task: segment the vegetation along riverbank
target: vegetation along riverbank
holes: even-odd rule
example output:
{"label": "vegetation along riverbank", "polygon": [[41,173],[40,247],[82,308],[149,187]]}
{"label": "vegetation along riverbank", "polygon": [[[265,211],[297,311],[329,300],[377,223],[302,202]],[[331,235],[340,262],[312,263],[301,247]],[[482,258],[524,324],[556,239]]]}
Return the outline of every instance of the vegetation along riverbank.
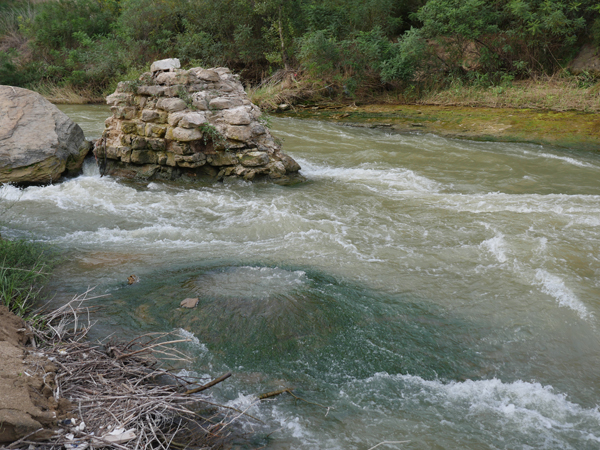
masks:
{"label": "vegetation along riverbank", "polygon": [[512,142],[522,142],[549,145],[577,150],[598,150],[600,146],[600,114],[577,111],[556,111],[531,108],[505,108],[423,105],[400,105],[384,104],[353,106],[324,104],[319,106],[297,106],[279,114],[290,117],[309,118],[343,123],[349,126],[387,129],[394,132],[411,132],[430,133],[453,138],[487,141]]}
{"label": "vegetation along riverbank", "polygon": [[38,91],[56,103],[101,101],[120,81],[137,77],[152,61],[168,57],[179,58],[185,68],[226,66],[239,73],[260,106],[276,106],[282,103],[308,104],[318,102],[461,105],[599,111],[599,83],[600,8],[596,1],[518,0],[491,2],[480,0],[413,0],[337,1],[293,0],[254,2],[237,1],[213,2],[206,0],[94,0],[22,1],[10,0],[0,3],[0,84],[25,87]]}
{"label": "vegetation along riverbank", "polygon": [[139,449],[152,448],[220,448],[223,442],[232,440],[232,424],[245,412],[215,404],[199,394],[229,377],[230,372],[211,382],[199,378],[174,376],[164,369],[161,361],[171,360],[186,364],[190,359],[174,346],[190,339],[167,333],[150,333],[125,343],[111,339],[95,343],[85,338],[91,326],[89,303],[98,298],[85,291],[57,309],[47,310],[39,309],[39,303],[48,299],[50,293],[45,290],[45,284],[60,259],[57,253],[43,244],[22,240],[0,239],[0,355],[3,361],[0,372],[0,448],[14,449],[34,447],[40,449],[106,447]]}

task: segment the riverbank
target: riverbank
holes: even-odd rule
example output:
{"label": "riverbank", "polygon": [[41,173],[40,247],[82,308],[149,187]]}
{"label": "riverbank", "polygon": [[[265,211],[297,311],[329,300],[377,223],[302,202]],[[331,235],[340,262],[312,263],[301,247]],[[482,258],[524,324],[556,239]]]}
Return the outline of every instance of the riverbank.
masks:
{"label": "riverbank", "polygon": [[221,430],[232,426],[243,413],[235,408],[221,406],[198,394],[228,378],[231,372],[211,382],[201,377],[178,376],[163,368],[167,361],[190,365],[191,359],[176,346],[190,341],[189,337],[173,333],[148,333],[126,342],[114,340],[93,341],[86,337],[92,325],[90,314],[95,309],[89,304],[104,296],[90,296],[91,289],[54,309],[47,310],[48,305],[40,306],[50,295],[37,295],[48,290],[46,283],[52,271],[61,260],[44,245],[24,240],[12,241],[0,238],[0,328],[0,356],[3,362],[0,368],[0,447],[6,443],[10,449],[30,448],[33,444],[37,449],[104,447],[143,449],[157,445],[161,448],[178,447],[182,444],[205,448],[219,448],[228,438]]}
{"label": "riverbank", "polygon": [[600,114],[577,111],[556,111],[526,108],[479,108],[459,106],[415,105],[373,105],[357,106],[324,105],[308,107],[298,107],[280,114],[290,117],[309,118],[338,122],[351,126],[375,128],[388,128],[397,132],[412,132],[431,133],[446,137],[485,141],[520,142],[549,145],[571,149],[596,151],[600,149]]}
{"label": "riverbank", "polygon": [[520,142],[549,145],[578,150],[600,150],[600,81],[581,76],[567,76],[543,77],[511,83],[501,86],[488,86],[466,85],[459,82],[446,88],[417,93],[388,92],[376,96],[357,99],[330,99],[323,95],[326,89],[301,83],[291,84],[283,82],[273,86],[267,86],[249,91],[250,98],[264,110],[291,117],[310,118],[345,123],[352,126],[387,127],[399,132],[428,132],[447,137],[487,141]]}

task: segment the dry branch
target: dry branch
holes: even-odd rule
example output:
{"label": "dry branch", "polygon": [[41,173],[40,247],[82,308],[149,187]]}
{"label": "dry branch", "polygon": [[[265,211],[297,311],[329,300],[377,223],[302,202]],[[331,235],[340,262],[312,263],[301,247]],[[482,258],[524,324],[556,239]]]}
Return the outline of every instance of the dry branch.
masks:
{"label": "dry branch", "polygon": [[[242,411],[216,404],[203,397],[191,394],[205,390],[231,377],[228,373],[202,386],[176,376],[161,368],[161,362],[167,359],[185,360],[186,356],[173,345],[189,341],[167,333],[149,333],[126,343],[111,341],[104,343],[83,340],[90,328],[89,309],[82,305],[87,301],[99,297],[89,297],[87,291],[59,309],[40,316],[44,328],[32,330],[43,354],[58,366],[54,382],[53,391],[55,399],[67,398],[73,406],[71,416],[77,420],[62,425],[62,431],[48,441],[36,443],[36,448],[42,450],[65,448],[106,447],[131,450],[138,449],[161,449],[185,447],[213,448],[223,442],[228,436],[224,431],[242,415],[252,417]],[[13,443],[11,448],[26,448],[30,445],[25,436],[22,441]]]}
{"label": "dry branch", "polygon": [[188,395],[194,394],[203,391],[220,383],[228,378],[232,375],[231,372],[229,372],[225,374],[206,384],[197,388],[191,389],[186,391],[185,394]]}

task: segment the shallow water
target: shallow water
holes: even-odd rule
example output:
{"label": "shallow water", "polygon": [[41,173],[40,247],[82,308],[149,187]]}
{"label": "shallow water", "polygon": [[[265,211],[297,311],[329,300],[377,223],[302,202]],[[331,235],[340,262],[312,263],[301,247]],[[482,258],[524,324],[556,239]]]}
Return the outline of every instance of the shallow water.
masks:
{"label": "shallow water", "polygon": [[[292,188],[260,183],[190,185],[131,182],[100,176],[90,160],[82,176],[56,185],[23,189],[1,187],[2,235],[31,236],[65,249],[67,258],[56,284],[58,302],[92,285],[104,298],[96,335],[178,330],[195,340],[183,348],[196,359],[186,370],[213,377],[231,369],[234,377],[213,390],[217,400],[245,409],[268,424],[264,426],[248,420],[247,429],[257,434],[247,448],[292,449],[367,449],[383,441],[411,441],[377,447],[411,449],[599,449],[600,297],[600,157],[592,153],[580,153],[533,145],[473,142],[447,139],[428,134],[398,134],[313,121],[273,118],[273,131],[284,140],[284,149],[300,163],[309,182]],[[99,137],[108,113],[104,106],[66,106],[61,108],[82,125],[88,138]],[[332,409],[282,396],[251,407],[255,394],[292,386],[301,397]],[[200,297],[199,308],[185,311],[176,308],[185,297]],[[137,274],[141,282],[127,287],[126,277]]]}

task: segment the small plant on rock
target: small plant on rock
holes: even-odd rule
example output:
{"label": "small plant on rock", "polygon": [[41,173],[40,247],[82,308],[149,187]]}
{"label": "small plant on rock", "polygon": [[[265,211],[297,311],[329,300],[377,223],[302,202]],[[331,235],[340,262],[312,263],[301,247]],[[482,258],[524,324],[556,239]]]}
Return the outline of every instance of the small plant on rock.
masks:
{"label": "small plant on rock", "polygon": [[138,88],[143,85],[143,81],[135,79],[137,80],[134,80],[122,82],[121,86],[121,90],[124,92],[130,93],[137,94]]}
{"label": "small plant on rock", "polygon": [[263,114],[258,118],[258,122],[266,128],[270,129],[272,126],[272,122],[271,117],[267,116]]}
{"label": "small plant on rock", "polygon": [[193,98],[189,93],[183,86],[179,86],[177,92],[177,97],[184,101],[189,109],[194,111],[198,109],[193,105]]}
{"label": "small plant on rock", "polygon": [[205,145],[208,144],[209,138],[213,143],[216,146],[220,144],[225,144],[225,137],[217,130],[215,126],[209,123],[204,123],[199,126],[199,129],[202,131]]}

